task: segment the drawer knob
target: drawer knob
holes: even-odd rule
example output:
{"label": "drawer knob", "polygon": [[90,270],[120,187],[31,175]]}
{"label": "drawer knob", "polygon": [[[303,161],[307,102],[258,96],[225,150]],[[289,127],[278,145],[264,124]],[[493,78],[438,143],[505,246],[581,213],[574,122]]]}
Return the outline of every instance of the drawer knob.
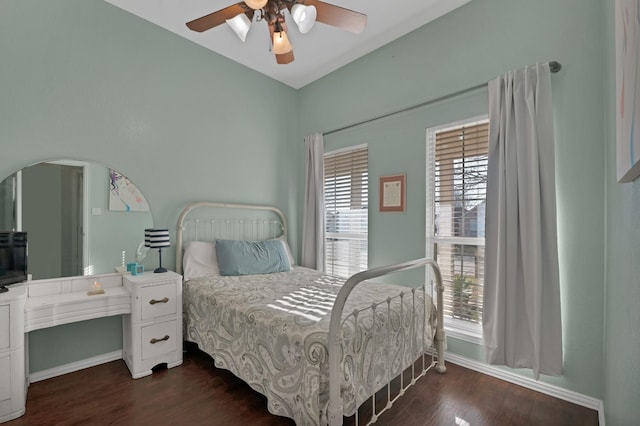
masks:
{"label": "drawer knob", "polygon": [[159,342],[166,341],[169,339],[169,335],[165,335],[164,337],[160,339],[152,338],[150,341],[151,344],[155,344]]}
{"label": "drawer knob", "polygon": [[168,303],[169,299],[170,298],[164,297],[163,299],[159,300],[153,299],[148,302],[152,305],[154,305],[158,303]]}

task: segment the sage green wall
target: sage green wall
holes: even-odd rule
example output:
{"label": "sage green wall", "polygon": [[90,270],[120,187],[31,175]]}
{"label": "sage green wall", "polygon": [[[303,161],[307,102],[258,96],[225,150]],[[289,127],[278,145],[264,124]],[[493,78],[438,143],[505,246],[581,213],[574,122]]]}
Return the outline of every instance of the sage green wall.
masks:
{"label": "sage green wall", "polygon": [[615,55],[614,2],[603,0],[606,55],[604,62],[606,71],[606,132],[605,136],[606,154],[606,266],[605,343],[604,377],[605,385],[604,401],[607,425],[625,425],[638,424],[640,416],[640,370],[637,366],[640,362],[640,246],[640,178],[633,183],[616,184],[615,117],[616,108],[615,93]]}
{"label": "sage green wall", "polygon": [[[300,90],[301,132],[327,131],[394,111],[480,84],[508,71],[540,61],[556,60],[562,63],[563,70],[552,77],[556,142],[556,170],[559,232],[559,246],[564,343],[564,374],[560,377],[542,377],[543,381],[598,398],[603,398],[604,244],[603,69],[601,0],[549,0],[527,1],[499,0],[474,0],[468,4]],[[370,149],[370,265],[375,266],[425,254],[425,130],[428,126],[442,124],[487,111],[486,89],[326,137],[326,150],[367,142]],[[407,173],[407,211],[401,214],[379,213],[377,209],[377,180],[380,175]],[[481,347],[449,339],[449,351],[484,361]]]}
{"label": "sage green wall", "polygon": [[[174,230],[177,217],[185,203],[203,199],[272,204],[282,208],[291,220],[291,248],[297,253],[298,191],[303,144],[296,144],[298,115],[296,91],[99,0],[2,0],[0,7],[0,180],[27,165],[45,160],[63,158],[98,162],[122,172],[138,185],[147,198],[153,213],[154,225]],[[59,327],[30,335],[30,372],[38,371],[122,348],[119,317]],[[69,333],[74,338],[54,350],[44,336]],[[170,248],[162,258],[166,267],[175,267],[174,250]],[[92,345],[95,336],[102,336],[101,345]]]}
{"label": "sage green wall", "polygon": [[29,369],[31,373],[37,372],[69,363],[107,354],[122,349],[122,321],[121,316],[111,316],[33,331],[29,333]]}

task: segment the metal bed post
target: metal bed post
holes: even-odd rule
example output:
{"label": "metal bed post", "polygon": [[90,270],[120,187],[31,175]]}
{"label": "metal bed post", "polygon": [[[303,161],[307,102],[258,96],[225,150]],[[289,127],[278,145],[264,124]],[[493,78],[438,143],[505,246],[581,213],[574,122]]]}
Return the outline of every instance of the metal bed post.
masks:
{"label": "metal bed post", "polygon": [[329,425],[334,426],[342,425],[343,417],[342,397],[340,390],[341,386],[340,365],[342,357],[341,342],[342,314],[348,297],[357,284],[363,281],[401,271],[429,265],[433,270],[436,283],[437,326],[435,336],[435,342],[437,357],[436,371],[443,374],[446,370],[444,355],[443,295],[444,290],[440,270],[436,262],[431,259],[423,258],[411,261],[393,265],[374,268],[355,274],[348,279],[342,287],[337,296],[331,314],[328,340],[329,362],[329,403],[327,411]]}

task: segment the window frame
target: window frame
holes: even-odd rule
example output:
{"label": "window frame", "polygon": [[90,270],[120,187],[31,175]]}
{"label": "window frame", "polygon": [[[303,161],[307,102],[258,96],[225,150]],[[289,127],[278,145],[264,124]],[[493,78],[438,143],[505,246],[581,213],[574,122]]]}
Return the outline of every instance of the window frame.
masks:
{"label": "window frame", "polygon": [[[485,114],[427,128],[426,133],[426,246],[425,251],[428,258],[434,258],[434,247],[435,243],[446,244],[485,246],[485,237],[439,237],[435,235],[435,181],[436,177],[435,168],[435,143],[436,133],[449,129],[453,129],[465,126],[471,126],[475,124],[488,123],[489,119],[488,114]],[[448,336],[479,345],[483,344],[483,335],[482,322],[475,324],[462,320],[445,316],[444,328]],[[431,287],[432,297],[434,293],[433,284],[433,273],[430,268],[426,268],[426,282],[432,283]],[[484,293],[484,281],[482,287]]]}

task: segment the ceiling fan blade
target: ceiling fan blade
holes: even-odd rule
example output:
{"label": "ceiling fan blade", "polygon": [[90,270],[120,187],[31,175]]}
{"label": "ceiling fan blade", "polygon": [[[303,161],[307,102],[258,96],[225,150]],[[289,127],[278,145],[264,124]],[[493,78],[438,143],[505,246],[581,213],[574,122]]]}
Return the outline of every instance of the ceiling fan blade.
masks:
{"label": "ceiling fan blade", "polygon": [[186,24],[188,28],[194,31],[201,32],[208,30],[226,22],[226,20],[234,17],[241,13],[245,13],[250,21],[253,19],[254,11],[250,9],[248,10],[244,7],[244,2],[232,5],[191,21]]}
{"label": "ceiling fan blade", "polygon": [[315,6],[317,11],[316,21],[340,28],[352,33],[358,34],[365,29],[367,22],[367,16],[361,13],[317,0],[305,0],[301,3],[308,6]]}

